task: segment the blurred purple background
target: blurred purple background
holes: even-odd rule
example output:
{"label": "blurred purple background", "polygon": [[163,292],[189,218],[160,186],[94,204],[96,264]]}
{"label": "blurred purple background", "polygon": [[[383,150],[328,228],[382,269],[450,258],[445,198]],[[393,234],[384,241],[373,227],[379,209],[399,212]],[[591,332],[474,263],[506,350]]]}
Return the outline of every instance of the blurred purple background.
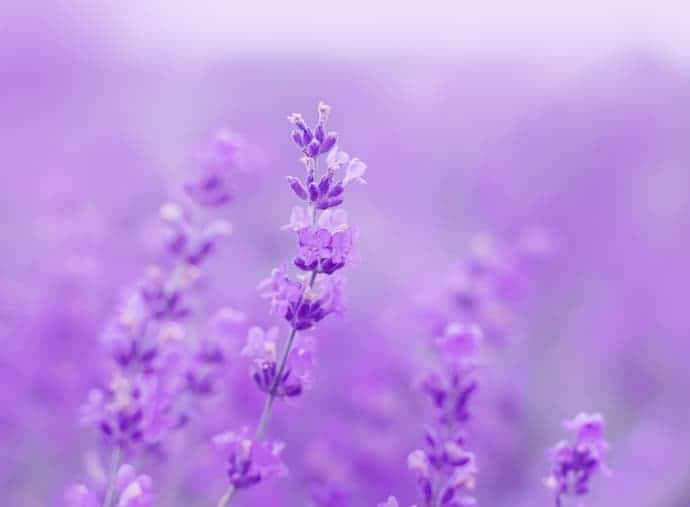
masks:
{"label": "blurred purple background", "polygon": [[[649,32],[615,30],[616,43],[596,48],[608,25],[570,49],[564,37],[551,44],[503,45],[489,35],[445,40],[454,27],[450,20],[421,38],[407,10],[377,32],[378,6],[360,27],[347,17],[319,25],[278,7],[262,31],[260,14],[247,7],[246,23],[212,21],[218,11],[231,18],[233,6],[123,7],[58,3],[31,10],[20,4],[3,6],[0,15],[0,117],[2,260],[0,264],[0,484],[6,506],[58,506],[65,483],[79,480],[98,438],[78,423],[78,410],[89,389],[106,378],[109,360],[98,339],[121,294],[156,256],[157,213],[161,203],[173,198],[194,164],[194,155],[218,126],[227,126],[246,140],[249,171],[238,184],[238,198],[225,212],[235,231],[208,268],[207,288],[210,309],[228,306],[245,311],[248,323],[275,324],[255,290],[258,281],[293,250],[293,239],[280,230],[294,202],[283,180],[300,169],[284,116],[296,110],[311,116],[320,98],[333,105],[332,123],[347,150],[368,162],[368,185],[353,192],[346,205],[360,232],[361,263],[348,272],[349,313],[320,327],[315,389],[293,403],[279,405],[270,432],[285,441],[290,477],[248,492],[237,504],[310,505],[321,482],[327,482],[330,505],[372,506],[394,492],[404,506],[417,500],[406,457],[421,441],[425,407],[411,384],[426,361],[430,313],[452,267],[465,256],[472,237],[486,232],[508,243],[535,224],[549,232],[554,251],[540,264],[515,310],[510,336],[492,356],[488,386],[478,398],[474,448],[480,464],[477,495],[482,506],[551,505],[540,479],[546,474],[545,449],[561,437],[560,421],[582,410],[603,412],[607,416],[613,478],[596,482],[590,505],[644,507],[690,505],[689,294],[690,166],[690,69],[682,45],[665,44],[681,29],[671,24],[665,41],[648,42]],[[257,418],[262,398],[247,378],[246,365],[238,358],[227,395],[165,459],[143,458],[139,466],[153,476],[162,506],[213,505],[225,485],[222,465],[215,468],[205,438],[228,422],[247,425]],[[643,11],[639,15],[631,26],[645,26]],[[552,27],[537,34],[548,42]]]}

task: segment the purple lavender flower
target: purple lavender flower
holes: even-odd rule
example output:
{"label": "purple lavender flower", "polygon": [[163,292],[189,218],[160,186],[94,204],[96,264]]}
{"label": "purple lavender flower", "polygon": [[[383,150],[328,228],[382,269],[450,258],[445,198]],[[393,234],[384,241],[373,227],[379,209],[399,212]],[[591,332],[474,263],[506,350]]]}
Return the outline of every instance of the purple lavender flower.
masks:
{"label": "purple lavender flower", "polygon": [[[218,239],[230,232],[229,224],[221,220],[203,221],[197,218],[201,212],[193,206],[218,207],[229,200],[229,173],[235,166],[235,145],[224,136],[217,138],[214,151],[201,160],[202,178],[186,186],[186,190],[192,199],[192,207],[184,211],[180,205],[172,203],[163,205],[160,216],[168,226],[166,252],[170,258],[150,268],[135,289],[129,293],[104,332],[103,339],[115,359],[116,373],[106,389],[93,389],[82,409],[82,422],[96,427],[112,449],[113,462],[103,503],[103,507],[149,507],[151,500],[142,483],[135,481],[126,485],[116,501],[113,495],[116,468],[123,450],[144,449],[159,449],[169,433],[184,426],[189,418],[191,395],[206,395],[212,392],[225,356],[222,349],[206,337],[195,336],[187,327],[195,310],[187,298],[200,276],[200,265],[212,252]],[[71,492],[74,501],[88,505],[92,498],[80,487]]]}
{"label": "purple lavender flower", "polygon": [[213,251],[218,241],[222,238],[230,234],[232,229],[230,224],[224,220],[213,220],[207,223],[199,223],[191,218],[190,213],[186,213],[180,205],[173,203],[167,203],[160,210],[161,217],[168,226],[165,243],[167,251],[175,258],[192,266],[199,266]]}
{"label": "purple lavender flower", "polygon": [[[154,505],[155,499],[152,489],[152,481],[148,475],[138,475],[131,465],[125,464],[120,466],[117,472],[112,493],[112,504],[116,507],[150,507]],[[67,488],[64,495],[64,507],[102,507],[107,492],[105,483],[91,488],[84,484],[74,484]]]}
{"label": "purple lavender flower", "polygon": [[302,150],[305,156],[311,158],[315,158],[322,154],[328,153],[335,145],[338,139],[338,134],[332,131],[326,132],[328,119],[331,111],[331,107],[321,101],[318,106],[318,119],[315,129],[310,129],[300,113],[294,113],[288,116],[288,119],[295,127],[291,134],[291,138]]}
{"label": "purple lavender flower", "polygon": [[[305,181],[293,176],[287,178],[288,184],[298,198],[308,202],[317,210],[326,210],[340,205],[343,201],[345,188],[353,181],[366,183],[363,177],[367,167],[361,160],[355,158],[351,159],[347,153],[339,151],[335,145],[339,136],[333,132],[325,134],[325,126],[331,107],[320,102],[319,107],[319,120],[315,131],[310,130],[301,115],[297,114],[290,115],[287,119],[297,127],[292,133],[292,137],[296,144],[301,148],[304,155],[303,162],[307,169]],[[317,175],[317,160],[319,155],[327,153],[327,169],[323,174]],[[344,173],[341,177],[338,173]]]}
{"label": "purple lavender flower", "polygon": [[[310,329],[329,315],[344,312],[343,279],[334,273],[342,268],[352,259],[354,232],[346,223],[346,214],[333,210],[343,202],[342,193],[349,181],[361,180],[366,167],[361,161],[347,159],[348,167],[343,180],[335,180],[341,162],[334,160],[321,175],[318,166],[320,155],[330,152],[336,154],[337,134],[325,130],[331,107],[320,102],[318,126],[313,130],[309,128],[300,114],[292,114],[288,119],[295,127],[291,137],[302,150],[307,175],[304,182],[294,177],[288,177],[288,183],[298,198],[308,202],[308,209],[294,208],[288,228],[297,232],[299,250],[293,264],[304,273],[293,278],[285,265],[275,268],[267,279],[260,283],[259,290],[262,296],[270,301],[271,311],[276,311],[290,324],[290,331],[279,355],[277,351],[277,328],[266,332],[256,327],[251,329],[243,354],[253,359],[251,375],[257,385],[267,396],[256,432],[255,440],[261,440],[269,420],[275,399],[299,396],[310,383],[313,360],[313,340],[297,334]],[[250,486],[258,482],[255,475],[246,475],[248,450],[235,449],[231,455],[232,471],[230,485],[218,503],[219,507],[228,506],[237,489]],[[254,446],[247,439],[249,450]]]}
{"label": "purple lavender flower", "polygon": [[296,281],[291,279],[284,266],[273,270],[270,277],[261,282],[259,288],[263,297],[270,300],[271,308],[281,314],[291,325],[295,329],[300,331],[310,329],[317,323],[330,314],[342,314],[344,310],[344,279],[335,276],[316,280],[310,289],[307,281]]}
{"label": "purple lavender flower", "polygon": [[285,476],[287,471],[280,457],[282,451],[285,446],[281,443],[264,441],[258,442],[249,437],[249,430],[245,427],[240,433],[228,432],[213,437],[213,444],[227,457],[227,472],[230,483],[235,489],[242,489],[247,488],[267,479]]}
{"label": "purple lavender flower", "polygon": [[504,341],[513,318],[511,305],[520,293],[525,281],[525,267],[531,260],[543,257],[550,251],[548,235],[542,229],[534,227],[527,230],[511,244],[505,245],[501,244],[491,235],[481,234],[473,238],[470,244],[469,255],[449,275],[447,280],[452,300],[463,322],[470,322],[479,325],[488,343],[497,344]]}
{"label": "purple lavender flower", "polygon": [[174,425],[170,418],[172,414],[170,407],[173,401],[172,393],[166,391],[162,382],[156,377],[144,375],[129,377],[119,373],[105,390],[93,389],[81,411],[83,423],[97,426],[105,440],[120,448],[130,448],[141,445],[154,445],[163,438],[165,431]]}
{"label": "purple lavender flower", "polygon": [[273,388],[275,397],[292,397],[300,395],[303,391],[311,386],[315,343],[312,337],[299,335],[294,341],[283,373],[279,380],[277,377],[278,365],[278,327],[273,327],[267,331],[256,326],[250,328],[246,345],[241,354],[252,359],[253,363],[252,377],[261,391],[269,394]]}
{"label": "purple lavender flower", "polygon": [[476,501],[470,494],[475,484],[476,467],[474,454],[465,450],[463,437],[442,438],[435,430],[428,428],[426,436],[426,448],[413,451],[408,458],[408,466],[416,475],[420,492],[425,503],[429,507],[438,505],[463,507],[476,505]]}
{"label": "purple lavender flower", "polygon": [[306,227],[297,231],[299,251],[294,263],[298,268],[304,271],[331,274],[344,266],[350,258],[353,248],[353,233],[351,228],[345,228],[332,233],[327,228],[318,228]]}
{"label": "purple lavender flower", "polygon": [[198,205],[204,207],[219,207],[228,203],[235,196],[233,181],[239,166],[238,156],[239,152],[239,142],[235,136],[227,130],[222,130],[217,133],[209,150],[201,155],[198,173],[195,179],[185,183],[184,189],[188,196]]}
{"label": "purple lavender flower", "polygon": [[590,480],[599,470],[606,474],[610,473],[604,461],[609,445],[604,436],[605,427],[603,417],[599,414],[591,414],[581,413],[572,419],[564,421],[563,426],[567,430],[576,434],[573,442],[561,441],[549,451],[549,459],[551,466],[551,473],[544,481],[545,485],[555,493],[555,506],[560,507],[563,503],[563,497],[579,497],[588,493]]}
{"label": "purple lavender flower", "polygon": [[[426,375],[420,383],[421,389],[430,399],[437,412],[436,425],[427,428],[425,434],[425,447],[412,452],[408,459],[408,467],[415,472],[421,496],[427,506],[445,505],[463,507],[477,504],[469,492],[474,488],[476,469],[474,454],[465,450],[464,426],[470,418],[469,401],[477,389],[477,382],[474,376],[474,365],[470,360],[461,362],[449,362],[444,370]],[[477,340],[476,330],[455,329],[443,336],[443,343],[459,340],[463,343],[460,349],[464,351],[468,341],[473,342]],[[452,350],[458,350],[458,344],[452,342]]]}

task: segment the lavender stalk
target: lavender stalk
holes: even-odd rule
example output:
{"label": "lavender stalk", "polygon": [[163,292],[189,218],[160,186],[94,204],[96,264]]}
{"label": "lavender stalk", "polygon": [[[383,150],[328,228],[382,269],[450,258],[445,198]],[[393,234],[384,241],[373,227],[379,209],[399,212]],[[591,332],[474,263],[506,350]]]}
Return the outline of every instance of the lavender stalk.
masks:
{"label": "lavender stalk", "polygon": [[[230,484],[218,503],[217,507],[225,507],[230,504],[237,490],[250,487],[268,478],[283,475],[286,470],[280,459],[283,444],[263,440],[276,399],[300,396],[310,385],[314,351],[314,339],[301,333],[312,329],[327,315],[343,313],[343,279],[336,273],[353,259],[355,233],[342,209],[337,209],[343,202],[346,188],[353,181],[364,183],[365,164],[336,148],[339,134],[325,130],[331,107],[321,102],[318,108],[318,123],[312,130],[298,113],[287,117],[294,127],[291,136],[302,152],[301,160],[306,170],[306,178],[287,177],[288,184],[295,195],[308,206],[293,208],[290,222],[284,229],[295,231],[299,250],[292,263],[302,273],[295,278],[290,276],[286,265],[276,268],[259,287],[263,297],[270,300],[272,311],[279,313],[290,326],[290,332],[278,356],[278,328],[266,330],[256,327],[250,329],[247,344],[241,353],[252,360],[252,377],[260,390],[267,395],[253,438],[249,438],[247,427],[241,432],[228,432],[216,437],[213,442],[228,456],[228,473]],[[319,159],[326,155],[327,168],[319,173]]]}
{"label": "lavender stalk", "polygon": [[[533,258],[542,256],[546,251],[546,238],[542,230],[529,230],[511,250],[501,251],[489,236],[479,236],[471,246],[471,255],[449,275],[451,310],[440,317],[442,332],[434,339],[437,356],[437,368],[422,377],[419,383],[420,390],[427,396],[435,410],[436,418],[425,429],[424,447],[413,451],[408,458],[408,466],[415,474],[420,495],[425,507],[473,507],[479,504],[473,494],[477,471],[475,454],[467,450],[467,424],[472,416],[470,405],[480,386],[478,371],[483,348],[487,346],[496,346],[503,343],[509,330],[505,321],[510,312],[510,305],[524,275],[522,268]],[[397,499],[392,496],[378,507],[398,507]],[[503,319],[492,318],[497,314],[502,315]]]}
{"label": "lavender stalk", "polygon": [[[166,226],[165,246],[159,263],[149,268],[141,281],[128,293],[103,334],[103,340],[112,357],[115,372],[107,389],[92,389],[82,410],[82,422],[96,427],[106,445],[112,449],[111,465],[104,484],[85,485],[77,484],[66,488],[65,499],[69,507],[128,505],[151,507],[154,501],[150,478],[145,475],[137,476],[132,467],[121,463],[124,455],[159,449],[170,434],[184,427],[189,419],[191,397],[207,394],[212,388],[198,381],[198,372],[207,373],[210,366],[201,360],[204,345],[194,333],[191,321],[195,316],[194,305],[190,304],[193,289],[202,272],[201,267],[213,252],[219,239],[230,232],[230,225],[221,219],[207,219],[207,212],[227,204],[232,198],[232,179],[237,169],[236,144],[224,130],[217,135],[211,150],[201,157],[198,177],[183,186],[189,200],[186,204],[168,203],[161,207],[160,215]],[[187,361],[176,361],[179,356],[186,356]]]}

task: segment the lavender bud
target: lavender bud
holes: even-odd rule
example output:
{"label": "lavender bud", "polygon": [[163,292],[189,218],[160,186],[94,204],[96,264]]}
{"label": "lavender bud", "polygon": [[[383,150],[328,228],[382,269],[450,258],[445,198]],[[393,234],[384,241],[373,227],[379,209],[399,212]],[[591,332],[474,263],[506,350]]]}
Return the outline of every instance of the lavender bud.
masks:
{"label": "lavender bud", "polygon": [[318,203],[317,208],[323,210],[331,208],[336,207],[343,203],[343,199],[327,199],[329,200],[322,201]]}
{"label": "lavender bud", "polygon": [[311,201],[315,201],[319,198],[319,193],[317,185],[313,183],[311,183],[308,188],[309,190],[309,196]]}
{"label": "lavender bud", "polygon": [[300,180],[291,176],[287,176],[287,180],[291,188],[297,197],[304,200],[308,200],[308,195],[306,190]]}
{"label": "lavender bud", "polygon": [[318,142],[322,144],[326,136],[326,133],[324,128],[323,125],[319,124],[315,130],[315,137]]}
{"label": "lavender bud", "polygon": [[314,137],[313,133],[309,128],[305,128],[303,131],[303,141],[305,146],[306,146],[313,141]]}
{"label": "lavender bud", "polygon": [[344,186],[342,182],[338,182],[335,186],[332,187],[328,195],[328,197],[336,197],[340,195],[344,190]]}
{"label": "lavender bud", "polygon": [[443,493],[441,497],[441,505],[445,505],[453,499],[455,495],[455,489],[451,487],[448,487]]}
{"label": "lavender bud", "polygon": [[300,113],[292,113],[287,117],[288,121],[296,126],[302,130],[307,130],[307,128],[303,118]]}
{"label": "lavender bud", "polygon": [[304,142],[302,134],[297,130],[293,130],[291,133],[291,137],[294,142],[300,147],[304,147]]}
{"label": "lavender bud", "polygon": [[320,101],[318,105],[318,110],[319,118],[318,120],[320,124],[325,125],[328,120],[331,110],[331,106],[327,104],[322,101]]}
{"label": "lavender bud", "polygon": [[320,153],[326,153],[332,149],[335,145],[338,139],[338,134],[335,132],[329,132],[321,144],[320,149]]}
{"label": "lavender bud", "polygon": [[321,179],[318,186],[320,194],[322,195],[326,195],[327,194],[330,187],[332,176],[331,174],[325,174]]}
{"label": "lavender bud", "polygon": [[317,156],[319,154],[321,145],[320,144],[317,140],[312,140],[306,148],[307,152],[307,155],[313,158]]}

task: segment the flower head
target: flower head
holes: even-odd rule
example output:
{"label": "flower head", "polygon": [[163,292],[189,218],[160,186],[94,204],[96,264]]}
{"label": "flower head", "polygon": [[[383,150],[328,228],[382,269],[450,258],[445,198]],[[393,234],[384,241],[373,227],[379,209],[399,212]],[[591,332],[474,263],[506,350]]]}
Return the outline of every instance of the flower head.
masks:
{"label": "flower head", "polygon": [[174,413],[171,409],[174,393],[166,390],[161,380],[153,376],[143,375],[128,377],[122,374],[117,374],[107,389],[94,389],[90,392],[86,402],[81,410],[82,423],[96,426],[105,440],[120,448],[129,448],[140,445],[158,443],[166,431],[175,426]]}
{"label": "flower head", "polygon": [[292,280],[289,275],[287,270],[287,266],[283,265],[273,269],[269,277],[260,282],[258,289],[262,297],[270,301],[271,310],[284,315],[290,306],[299,303],[306,286],[301,282]]}
{"label": "flower head", "polygon": [[408,458],[408,467],[415,473],[420,491],[427,506],[440,505],[451,507],[475,505],[475,499],[468,493],[474,488],[477,469],[475,463],[474,454],[465,450],[457,440],[444,440],[439,438],[434,434],[428,432],[426,449],[413,451]]}
{"label": "flower head", "polygon": [[332,233],[326,228],[306,227],[297,231],[299,250],[293,264],[303,271],[315,271],[327,274],[331,274],[344,266],[352,256],[354,244],[354,237],[352,229],[346,226]]}
{"label": "flower head", "polygon": [[249,331],[247,343],[241,354],[252,359],[252,376],[260,390],[278,397],[292,397],[300,395],[303,391],[311,386],[314,359],[315,343],[312,337],[299,335],[294,340],[282,375],[278,379],[278,328],[274,327],[266,331],[254,325]]}
{"label": "flower head", "polygon": [[357,158],[351,158],[347,153],[335,148],[329,155],[327,159],[328,166],[334,171],[340,170],[344,170],[344,176],[342,180],[342,185],[345,187],[354,181],[363,184],[367,184],[363,177],[367,169],[367,165]]}
{"label": "flower head", "polygon": [[475,360],[477,355],[482,338],[482,333],[480,328],[475,325],[466,325],[455,321],[450,323],[446,326],[442,335],[436,338],[436,344],[446,360],[464,363],[469,363]]}
{"label": "flower head", "polygon": [[237,489],[247,488],[267,479],[286,476],[287,470],[280,457],[282,451],[284,447],[283,443],[265,441],[257,442],[250,437],[248,428],[244,428],[241,432],[227,432],[214,437],[213,442],[217,449],[224,453],[227,457],[227,473],[231,485]]}
{"label": "flower head", "polygon": [[238,170],[238,160],[239,142],[233,134],[226,130],[221,130],[215,136],[209,149],[200,156],[200,162],[196,177],[185,183],[184,188],[187,195],[198,205],[202,207],[219,207],[228,203],[234,197],[234,190],[233,179]]}
{"label": "flower head", "polygon": [[203,224],[193,220],[189,214],[184,212],[181,206],[174,203],[167,203],[161,209],[160,214],[167,227],[165,244],[167,250],[173,257],[192,266],[199,266],[214,250],[219,240],[231,234],[232,226],[225,220],[214,220]]}
{"label": "flower head", "polygon": [[318,108],[318,118],[316,126],[312,129],[308,125],[300,113],[294,113],[288,116],[288,121],[295,126],[291,134],[293,141],[301,148],[304,155],[312,159],[329,152],[335,145],[338,139],[338,133],[326,130],[331,108],[330,106],[320,101]]}
{"label": "flower head", "polygon": [[599,471],[608,472],[604,459],[609,446],[608,442],[604,438],[604,424],[603,417],[599,414],[592,414],[580,413],[574,418],[563,423],[565,428],[575,434],[574,441],[561,441],[549,451],[549,459],[551,466],[551,473],[544,481],[545,485],[555,491],[555,505],[560,507],[564,497],[585,495],[589,490],[589,484],[592,476]]}

